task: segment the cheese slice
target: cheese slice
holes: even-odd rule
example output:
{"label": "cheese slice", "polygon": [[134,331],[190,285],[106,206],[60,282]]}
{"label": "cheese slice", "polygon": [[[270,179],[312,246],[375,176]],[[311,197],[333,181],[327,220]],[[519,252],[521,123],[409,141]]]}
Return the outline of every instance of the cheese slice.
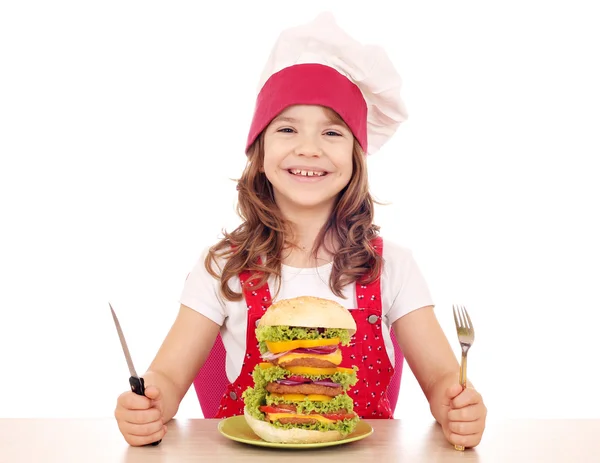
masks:
{"label": "cheese slice", "polygon": [[291,353],[283,356],[278,359],[278,363],[281,364],[289,362],[296,359],[305,359],[312,358],[326,361],[330,362],[335,365],[339,365],[342,361],[342,354],[340,348],[334,352],[330,354],[325,354],[295,353]]}
{"label": "cheese slice", "polygon": [[275,393],[271,393],[272,396],[288,401],[295,402],[307,400],[312,401],[327,402],[333,399],[332,397],[326,395],[316,394],[309,394],[307,395],[303,394],[291,393],[281,394]]}
{"label": "cheese slice", "polygon": [[259,362],[259,367],[264,370],[268,369],[273,367],[274,365],[268,362],[261,362],[260,364]]}
{"label": "cheese slice", "polygon": [[331,375],[337,372],[337,367],[327,368],[307,367],[301,366],[290,366],[285,368],[293,374],[302,375]]}
{"label": "cheese slice", "polygon": [[352,368],[337,367],[337,372],[349,374],[351,374],[355,373],[355,370]]}
{"label": "cheese slice", "polygon": [[282,418],[308,418],[315,419],[323,423],[334,423],[334,421],[328,419],[316,414],[312,415],[306,415],[290,413],[267,413],[266,416],[267,420],[272,421],[276,421]]}

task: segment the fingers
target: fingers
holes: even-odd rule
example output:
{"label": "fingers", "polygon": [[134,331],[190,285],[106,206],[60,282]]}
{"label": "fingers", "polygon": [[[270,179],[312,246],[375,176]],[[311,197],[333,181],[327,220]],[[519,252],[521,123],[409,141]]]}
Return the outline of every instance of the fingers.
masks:
{"label": "fingers", "polygon": [[160,422],[159,422],[148,425],[140,425],[124,424],[122,428],[121,424],[118,425],[127,443],[133,446],[141,446],[148,445],[163,439],[167,431],[167,427]]}
{"label": "fingers", "polygon": [[466,448],[471,448],[477,446],[481,441],[482,433],[478,433],[467,435],[463,435],[450,432],[447,438],[450,443],[454,445],[460,445]]}
{"label": "fingers", "polygon": [[463,392],[463,390],[462,386],[458,383],[456,383],[446,389],[446,396],[449,401],[451,401]]}
{"label": "fingers", "polygon": [[483,403],[480,395],[472,389],[464,391],[452,401],[452,405],[460,405],[462,408],[451,408],[448,412],[448,421],[445,433],[449,442],[455,445],[460,445],[464,447],[474,447],[480,443],[485,427],[485,422],[487,414],[487,409]]}
{"label": "fingers", "polygon": [[150,399],[156,401],[160,399],[161,395],[160,391],[157,387],[153,386],[150,386],[145,389],[145,396]]}
{"label": "fingers", "polygon": [[466,436],[481,433],[484,427],[484,423],[482,419],[472,421],[452,421],[448,423],[448,428],[451,433],[458,435]]}
{"label": "fingers", "polygon": [[117,401],[118,406],[122,407],[129,410],[143,410],[148,409],[152,407],[152,400],[145,396],[138,395],[130,391],[127,391],[120,395]]}
{"label": "fingers", "polygon": [[481,418],[485,418],[487,411],[485,406],[481,403],[474,405],[469,405],[465,407],[458,409],[450,409],[448,412],[448,420],[451,422],[462,422],[475,421]]}
{"label": "fingers", "polygon": [[141,424],[135,424],[127,422],[119,422],[119,428],[124,435],[128,435],[138,437],[148,437],[153,435],[158,432],[163,431],[164,426],[162,421],[158,420],[151,423]]}
{"label": "fingers", "polygon": [[119,429],[127,442],[133,446],[140,446],[150,444],[159,440],[166,434],[166,428],[162,420],[162,413],[159,407],[155,406],[156,399],[160,397],[160,393],[157,388],[149,388],[151,397],[141,396],[129,391],[125,392],[118,397],[114,415],[117,421]]}
{"label": "fingers", "polygon": [[[462,390],[455,396],[454,396],[450,402],[451,407],[456,409],[466,407],[470,405],[475,405],[482,402],[482,397],[475,389],[471,388],[467,388]],[[448,394],[451,392],[449,390]]]}
{"label": "fingers", "polygon": [[151,423],[157,421],[161,419],[161,411],[156,408],[152,408],[145,410],[131,410],[119,407],[115,411],[115,418],[119,421],[124,421],[133,424],[146,424]]}
{"label": "fingers", "polygon": [[466,448],[469,447],[474,447],[480,443],[485,427],[485,416],[471,421],[449,421],[445,430],[444,433],[451,444],[460,445]]}

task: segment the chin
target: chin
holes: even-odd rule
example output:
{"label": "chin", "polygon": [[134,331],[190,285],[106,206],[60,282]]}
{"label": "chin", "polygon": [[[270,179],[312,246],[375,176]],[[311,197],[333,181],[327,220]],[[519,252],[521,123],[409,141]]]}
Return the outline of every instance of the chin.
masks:
{"label": "chin", "polygon": [[338,194],[332,195],[325,195],[321,194],[317,195],[306,192],[298,192],[298,195],[286,195],[284,201],[278,201],[279,206],[287,207],[287,208],[291,207],[299,209],[332,209],[335,203]]}

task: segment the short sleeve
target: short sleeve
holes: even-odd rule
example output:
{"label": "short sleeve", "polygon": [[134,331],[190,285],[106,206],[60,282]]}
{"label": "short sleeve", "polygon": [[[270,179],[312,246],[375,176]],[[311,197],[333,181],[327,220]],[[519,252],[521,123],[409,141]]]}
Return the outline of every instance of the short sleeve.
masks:
{"label": "short sleeve", "polygon": [[205,258],[209,252],[207,247],[202,253],[200,257],[185,280],[180,299],[180,303],[189,307],[205,316],[221,326],[227,316],[223,299],[220,294],[220,282],[207,272],[204,264]]}
{"label": "short sleeve", "polygon": [[387,283],[387,291],[391,302],[387,314],[388,322],[390,326],[397,320],[408,313],[417,309],[434,304],[428,285],[413,255],[411,250],[392,244],[387,244],[388,249],[386,253],[386,245],[384,242],[384,255],[385,261],[384,266]]}

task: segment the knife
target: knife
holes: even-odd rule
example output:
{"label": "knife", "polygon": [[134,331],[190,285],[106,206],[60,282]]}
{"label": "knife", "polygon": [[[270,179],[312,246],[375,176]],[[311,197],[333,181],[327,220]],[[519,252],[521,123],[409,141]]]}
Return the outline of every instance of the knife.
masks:
{"label": "knife", "polygon": [[[123,351],[126,359],[130,374],[129,383],[132,391],[138,395],[145,395],[145,389],[144,380],[142,377],[138,376],[134,367],[129,350],[118,319],[110,303],[109,304],[112,315],[118,334]],[[157,445],[163,440],[161,439],[151,444],[152,445]]]}

